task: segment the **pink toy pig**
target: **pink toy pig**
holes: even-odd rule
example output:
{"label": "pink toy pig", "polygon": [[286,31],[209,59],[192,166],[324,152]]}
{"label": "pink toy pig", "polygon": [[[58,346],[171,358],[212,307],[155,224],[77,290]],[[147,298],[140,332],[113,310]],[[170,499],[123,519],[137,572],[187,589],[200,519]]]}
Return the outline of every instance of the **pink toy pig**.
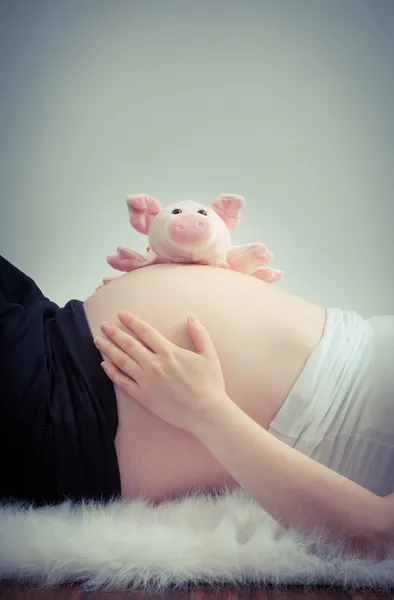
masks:
{"label": "pink toy pig", "polygon": [[[126,247],[118,247],[118,253],[107,258],[108,263],[115,269],[128,272],[146,266],[161,263],[193,263],[218,266],[238,271],[258,278],[267,282],[275,282],[282,278],[283,272],[265,266],[274,256],[263,243],[254,243],[237,246],[231,244],[230,231],[236,228],[240,221],[240,212],[246,201],[239,195],[222,195],[210,207],[190,200],[182,201],[163,208],[158,200],[148,195],[138,195],[127,198],[130,223],[134,229],[148,236],[149,245],[145,256]],[[106,277],[103,281],[107,283],[117,277]]]}

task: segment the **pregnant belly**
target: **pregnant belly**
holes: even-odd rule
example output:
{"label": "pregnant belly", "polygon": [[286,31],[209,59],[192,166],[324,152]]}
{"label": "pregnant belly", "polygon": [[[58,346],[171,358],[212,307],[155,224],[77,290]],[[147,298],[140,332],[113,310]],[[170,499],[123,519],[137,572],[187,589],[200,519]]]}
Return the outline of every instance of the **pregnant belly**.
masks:
{"label": "pregnant belly", "polygon": [[[100,322],[105,319],[115,322],[118,310],[129,310],[149,322],[173,342],[184,348],[193,349],[192,344],[185,331],[185,321],[188,314],[194,311],[211,334],[221,361],[228,394],[243,410],[262,426],[267,427],[278,411],[311,352],[320,339],[324,322],[325,311],[253,278],[227,270],[195,265],[158,265],[130,273],[102,288],[85,302],[86,315],[94,337],[100,334]],[[193,436],[160,420],[115,386],[119,419],[119,426],[115,442],[121,478],[122,494],[126,497],[143,496],[150,499],[160,499],[198,488],[206,489],[235,483],[221,465]]]}

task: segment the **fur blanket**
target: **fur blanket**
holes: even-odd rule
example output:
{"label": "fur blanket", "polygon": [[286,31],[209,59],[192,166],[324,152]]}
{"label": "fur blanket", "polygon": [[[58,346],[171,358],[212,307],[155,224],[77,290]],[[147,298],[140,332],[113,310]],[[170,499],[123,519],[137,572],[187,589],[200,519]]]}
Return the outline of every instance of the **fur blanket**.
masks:
{"label": "fur blanket", "polygon": [[58,506],[35,509],[18,505],[0,505],[0,579],[11,579],[43,586],[51,586],[80,581],[87,590],[110,589],[143,589],[157,591],[193,584],[277,584],[345,586],[349,588],[364,587],[394,588],[394,548],[390,558],[380,562],[345,556],[340,546],[327,545],[323,536],[301,534],[293,530],[285,530],[242,491],[225,490],[219,496],[191,495],[155,506],[143,501],[114,501],[107,505],[94,503],[73,504],[68,501]]}

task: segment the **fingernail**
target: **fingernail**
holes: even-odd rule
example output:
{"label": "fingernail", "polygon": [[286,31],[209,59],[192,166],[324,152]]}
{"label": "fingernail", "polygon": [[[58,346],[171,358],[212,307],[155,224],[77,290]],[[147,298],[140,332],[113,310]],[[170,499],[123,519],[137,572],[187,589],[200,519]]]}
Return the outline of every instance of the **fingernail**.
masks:
{"label": "fingernail", "polygon": [[102,343],[102,338],[98,336],[94,338],[94,341],[95,345],[100,345],[101,341]]}
{"label": "fingernail", "polygon": [[197,317],[193,314],[190,314],[188,318],[189,318],[189,322],[194,323],[198,322],[197,321]]}
{"label": "fingernail", "polygon": [[110,365],[106,362],[102,362],[101,365],[105,372],[106,370],[106,373],[109,369]]}

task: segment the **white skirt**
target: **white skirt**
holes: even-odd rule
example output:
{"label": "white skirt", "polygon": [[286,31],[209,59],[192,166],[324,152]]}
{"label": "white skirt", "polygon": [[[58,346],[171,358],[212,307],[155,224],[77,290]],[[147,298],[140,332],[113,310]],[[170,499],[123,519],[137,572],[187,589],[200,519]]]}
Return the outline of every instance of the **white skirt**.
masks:
{"label": "white skirt", "polygon": [[366,319],[354,312],[333,308],[328,310],[324,332],[322,339],[311,355],[294,387],[270,426],[269,431],[282,441],[380,496],[384,496],[394,492],[394,316],[379,316]]}

